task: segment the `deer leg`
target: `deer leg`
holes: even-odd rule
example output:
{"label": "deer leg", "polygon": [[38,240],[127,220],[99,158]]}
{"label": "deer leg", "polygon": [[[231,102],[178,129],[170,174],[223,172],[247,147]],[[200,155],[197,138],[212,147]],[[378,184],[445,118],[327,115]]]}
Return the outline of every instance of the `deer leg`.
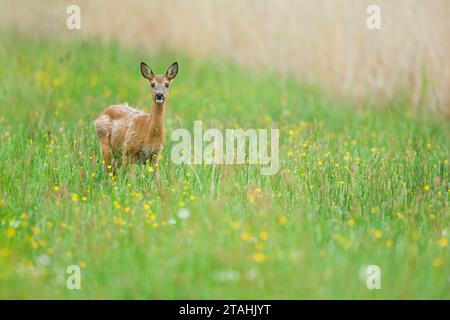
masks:
{"label": "deer leg", "polygon": [[107,171],[111,171],[111,159],[112,149],[108,142],[104,141],[102,141],[101,144],[101,151],[103,158],[105,168]]}
{"label": "deer leg", "polygon": [[133,150],[126,150],[123,155],[122,158],[122,173],[124,176],[128,174],[131,179],[131,182],[134,182],[135,174],[135,164],[137,163],[138,157],[137,153],[132,151]]}
{"label": "deer leg", "polygon": [[124,154],[122,158],[122,164],[129,166],[138,162],[138,153],[130,150],[127,150]]}
{"label": "deer leg", "polygon": [[122,161],[122,163],[128,165],[135,164],[137,161],[137,155],[130,153],[126,153],[123,158]]}
{"label": "deer leg", "polygon": [[156,182],[158,187],[162,186],[161,185],[160,168],[159,164],[160,160],[160,151],[156,153],[154,157],[155,175]]}

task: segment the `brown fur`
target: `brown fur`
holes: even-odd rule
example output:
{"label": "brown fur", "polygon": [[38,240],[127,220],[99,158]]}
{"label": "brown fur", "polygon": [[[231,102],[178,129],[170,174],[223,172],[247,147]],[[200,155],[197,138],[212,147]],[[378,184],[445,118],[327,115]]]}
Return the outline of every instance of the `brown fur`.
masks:
{"label": "brown fur", "polygon": [[[170,82],[174,79],[178,71],[178,65],[175,63],[170,66],[165,75],[161,76],[153,74],[152,70],[145,64],[141,62],[141,71],[143,76],[149,81],[152,91],[153,102],[150,114],[128,106],[129,105],[112,105],[105,109],[96,120],[95,124],[105,165],[110,170],[112,157],[118,157],[122,159],[122,163],[130,164],[139,163],[145,163],[148,161],[153,164],[159,164],[160,156],[164,143],[164,117]],[[163,101],[157,100],[157,94],[164,96]],[[156,169],[158,175],[158,165]]]}

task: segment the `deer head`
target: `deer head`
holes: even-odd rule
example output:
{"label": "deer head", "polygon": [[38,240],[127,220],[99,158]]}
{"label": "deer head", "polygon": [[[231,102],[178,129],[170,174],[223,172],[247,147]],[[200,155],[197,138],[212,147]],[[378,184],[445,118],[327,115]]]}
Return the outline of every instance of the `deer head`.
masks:
{"label": "deer head", "polygon": [[178,63],[176,62],[169,66],[169,67],[164,75],[155,75],[150,67],[145,63],[141,61],[140,67],[141,73],[144,78],[148,80],[151,88],[152,96],[153,101],[157,104],[162,104],[166,102],[168,97],[171,82],[176,76],[178,72]]}

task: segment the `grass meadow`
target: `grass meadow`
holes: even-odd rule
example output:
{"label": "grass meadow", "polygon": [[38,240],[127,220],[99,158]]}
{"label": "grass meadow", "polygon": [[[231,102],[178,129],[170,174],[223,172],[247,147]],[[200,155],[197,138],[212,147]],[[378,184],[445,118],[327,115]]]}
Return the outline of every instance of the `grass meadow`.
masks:
{"label": "grass meadow", "polygon": [[[437,114],[425,115],[411,112],[409,98],[400,96],[383,105],[369,102],[359,108],[335,101],[323,90],[287,77],[280,78],[270,72],[237,66],[219,58],[194,58],[166,52],[150,53],[143,48],[126,48],[114,42],[91,40],[34,40],[14,34],[2,34],[0,56],[0,298],[138,298],[159,299],[192,298],[303,299],[307,298],[370,299],[450,299],[449,236],[449,121]],[[123,172],[111,177],[103,168],[93,122],[104,107],[124,101],[148,111],[151,103],[148,86],[139,71],[139,61],[147,61],[157,73],[162,73],[173,60],[179,60],[180,71],[172,86],[166,118],[167,138],[161,164],[162,188],[156,188],[152,166],[138,166],[134,172]],[[262,176],[256,165],[174,165],[170,160],[170,132],[177,128],[193,129],[193,120],[202,120],[205,128],[280,128],[280,171],[275,176]],[[381,268],[381,290],[367,290],[364,267],[375,264]],[[70,264],[81,266],[81,290],[66,289],[67,268]]]}

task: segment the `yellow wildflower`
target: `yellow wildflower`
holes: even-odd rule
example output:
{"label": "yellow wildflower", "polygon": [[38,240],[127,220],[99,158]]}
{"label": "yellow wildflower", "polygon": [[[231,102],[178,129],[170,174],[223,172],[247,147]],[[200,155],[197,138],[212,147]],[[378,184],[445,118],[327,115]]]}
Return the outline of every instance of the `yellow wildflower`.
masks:
{"label": "yellow wildflower", "polygon": [[31,241],[31,246],[33,249],[37,249],[39,247],[37,242],[33,239]]}
{"label": "yellow wildflower", "polygon": [[259,234],[259,238],[264,241],[266,241],[269,237],[269,236],[268,232],[264,231],[261,231]]}
{"label": "yellow wildflower", "polygon": [[259,250],[262,250],[264,247],[264,243],[260,241],[259,241],[255,243],[255,248]]}
{"label": "yellow wildflower", "polygon": [[393,244],[393,240],[389,239],[386,241],[386,244],[387,248],[392,248]]}
{"label": "yellow wildflower", "polygon": [[114,223],[117,225],[121,226],[125,224],[125,220],[120,217],[114,217]]}
{"label": "yellow wildflower", "polygon": [[261,263],[265,261],[266,260],[266,256],[262,253],[261,252],[257,252],[252,255],[252,259],[254,262]]}
{"label": "yellow wildflower", "polygon": [[444,237],[442,237],[439,241],[439,246],[443,248],[447,246],[448,246],[448,238]]}
{"label": "yellow wildflower", "polygon": [[396,213],[398,219],[403,220],[404,219],[404,215],[402,213],[398,212],[397,211],[397,215]]}
{"label": "yellow wildflower", "polygon": [[382,238],[383,234],[382,231],[378,230],[379,229],[372,228],[372,231],[371,229],[373,236],[374,234],[375,238],[379,239]]}
{"label": "yellow wildflower", "polygon": [[241,240],[245,241],[249,241],[252,237],[252,234],[249,232],[242,232],[240,236]]}
{"label": "yellow wildflower", "polygon": [[6,234],[8,238],[10,238],[14,237],[16,233],[16,229],[11,227],[9,227],[8,229],[7,227]]}
{"label": "yellow wildflower", "polygon": [[0,257],[4,258],[9,256],[10,252],[8,248],[1,248],[0,251]]}
{"label": "yellow wildflower", "polygon": [[35,235],[39,235],[41,233],[41,229],[39,227],[35,226],[33,228],[32,226],[32,231]]}
{"label": "yellow wildflower", "polygon": [[232,221],[230,224],[231,228],[235,230],[239,229],[241,226],[240,222],[236,221]]}
{"label": "yellow wildflower", "polygon": [[433,266],[438,267],[442,265],[442,259],[441,257],[437,257],[433,259],[432,264]]}

